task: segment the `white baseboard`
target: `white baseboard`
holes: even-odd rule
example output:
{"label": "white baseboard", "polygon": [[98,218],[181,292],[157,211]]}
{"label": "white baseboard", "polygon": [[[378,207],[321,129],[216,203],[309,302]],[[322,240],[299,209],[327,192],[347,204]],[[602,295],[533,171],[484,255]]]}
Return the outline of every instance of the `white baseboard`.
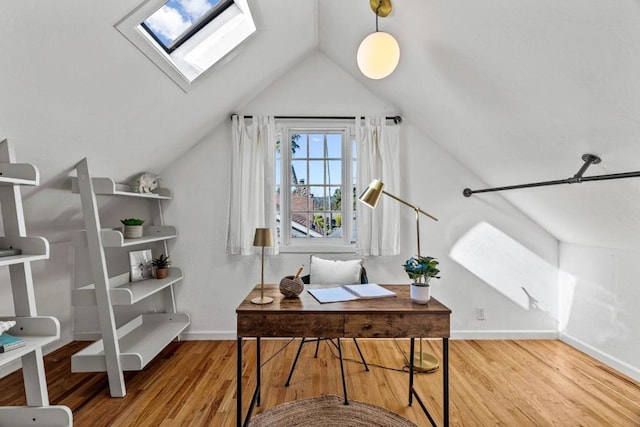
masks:
{"label": "white baseboard", "polygon": [[[236,340],[237,338],[235,329],[232,331],[212,331],[190,332],[181,333],[181,339],[186,341],[209,340],[215,341],[220,340]],[[74,340],[79,341],[93,341],[101,339],[101,334],[97,332],[82,332],[74,334]]]}
{"label": "white baseboard", "polygon": [[561,341],[577,349],[616,370],[632,378],[637,381],[640,381],[640,369],[618,359],[578,339],[565,334],[561,333],[560,338]]}
{"label": "white baseboard", "polygon": [[559,338],[559,335],[558,331],[552,330],[488,330],[484,331],[472,330],[453,330],[451,333],[451,340],[519,340],[532,339],[555,340]]}
{"label": "white baseboard", "polygon": [[190,332],[184,333],[180,336],[186,341],[209,340],[237,340],[236,330],[231,331],[212,331]]}

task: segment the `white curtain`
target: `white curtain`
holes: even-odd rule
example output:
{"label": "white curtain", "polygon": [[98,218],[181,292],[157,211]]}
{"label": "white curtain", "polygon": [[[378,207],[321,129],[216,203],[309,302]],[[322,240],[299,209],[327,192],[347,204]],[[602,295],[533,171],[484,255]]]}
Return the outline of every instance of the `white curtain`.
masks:
{"label": "white curtain", "polygon": [[[384,190],[395,195],[399,194],[398,188],[400,180],[399,143],[399,125],[387,126],[385,117],[356,117],[355,131],[357,146],[357,167],[356,180],[357,196],[359,196],[373,179],[380,179],[384,184]],[[376,209],[372,209],[361,203],[356,203],[356,239],[359,253],[363,255],[386,256],[400,254],[399,228],[399,215],[400,203],[382,194]]]}
{"label": "white curtain", "polygon": [[243,116],[234,115],[232,121],[232,149],[230,185],[230,199],[229,222],[227,242],[227,253],[249,255],[261,250],[253,246],[253,239],[256,227],[270,227],[274,236],[274,248],[265,248],[265,253],[278,254],[276,229],[275,184],[275,147],[276,133],[274,116],[255,116],[246,123]]}

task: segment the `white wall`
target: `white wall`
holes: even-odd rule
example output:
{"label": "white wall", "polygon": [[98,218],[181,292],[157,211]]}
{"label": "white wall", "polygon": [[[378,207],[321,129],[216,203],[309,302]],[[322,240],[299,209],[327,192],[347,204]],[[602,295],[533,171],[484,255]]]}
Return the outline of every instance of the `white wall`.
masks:
{"label": "white wall", "polygon": [[640,311],[637,306],[640,301],[640,287],[638,283],[640,275],[640,251],[634,251],[602,248],[564,243],[560,244],[560,267],[562,271],[572,275],[576,281],[563,284],[566,289],[561,295],[561,305],[565,321],[561,324],[561,338],[565,341],[607,364],[640,381]]}
{"label": "white wall", "polygon": [[[442,264],[442,279],[433,288],[433,295],[453,309],[452,328],[460,337],[557,337],[556,318],[544,312],[519,305],[506,292],[488,284],[448,257],[452,247],[477,224],[485,222],[505,233],[556,272],[558,241],[498,196],[485,200],[477,198],[467,199],[461,195],[462,188],[479,180],[409,122],[404,122],[401,131],[403,191],[398,196],[408,199],[440,218],[439,223],[424,219],[422,229],[423,253],[438,257]],[[191,314],[192,324],[188,331],[189,338],[235,338],[235,308],[260,278],[260,256],[230,256],[225,253],[229,199],[227,178],[230,174],[230,122],[221,124],[197,145],[162,172],[166,184],[172,188],[174,195],[165,212],[167,223],[178,226],[179,235],[172,252],[175,264],[184,268],[186,277],[177,290],[178,308]],[[318,53],[309,57],[237,112],[247,114],[310,115],[401,114],[394,106],[375,96],[323,55]],[[404,260],[415,253],[415,233],[413,211],[402,210],[402,254],[395,257],[370,257],[364,260],[371,280],[381,283],[410,283],[401,266]],[[308,264],[308,254],[282,254],[266,258],[265,281],[275,283],[286,274],[292,274],[300,263]],[[556,299],[557,289],[553,287],[535,295],[540,300]],[[485,307],[487,321],[474,320],[477,306]],[[500,271],[502,265],[493,265],[491,271]]]}

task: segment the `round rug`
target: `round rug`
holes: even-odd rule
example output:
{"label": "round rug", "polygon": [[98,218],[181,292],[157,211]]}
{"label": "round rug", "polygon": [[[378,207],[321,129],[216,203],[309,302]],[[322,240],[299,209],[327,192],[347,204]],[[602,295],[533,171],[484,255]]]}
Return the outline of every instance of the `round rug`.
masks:
{"label": "round rug", "polygon": [[256,415],[250,422],[250,427],[337,427],[417,427],[414,423],[386,409],[366,403],[355,401],[349,401],[349,405],[345,405],[342,397],[331,395],[316,397],[281,404],[263,413]]}

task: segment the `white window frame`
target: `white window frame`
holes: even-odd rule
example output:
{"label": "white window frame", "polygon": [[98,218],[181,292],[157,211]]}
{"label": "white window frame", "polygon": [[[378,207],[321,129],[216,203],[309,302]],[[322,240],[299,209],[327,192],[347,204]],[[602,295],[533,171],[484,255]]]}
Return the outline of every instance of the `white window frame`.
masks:
{"label": "white window frame", "polygon": [[163,6],[167,0],[146,0],[114,26],[121,33],[163,72],[168,76],[183,90],[187,93],[197,79],[201,76],[215,64],[228,56],[230,52],[250,36],[256,32],[256,26],[246,0],[234,0],[234,4],[229,7],[169,55],[140,24]]}
{"label": "white window frame", "polygon": [[[352,231],[354,226],[353,216],[356,212],[353,208],[353,192],[352,185],[356,171],[353,168],[353,142],[355,138],[354,126],[345,124],[344,121],[302,121],[296,120],[291,122],[285,121],[279,121],[278,126],[280,137],[280,210],[279,214],[280,224],[280,252],[305,253],[356,253],[356,242],[351,242]],[[341,181],[342,203],[342,238],[291,238],[291,226],[284,225],[291,223],[290,191],[291,185],[291,133],[312,133],[314,132],[321,133],[342,133],[343,137],[342,152],[342,177]]]}

